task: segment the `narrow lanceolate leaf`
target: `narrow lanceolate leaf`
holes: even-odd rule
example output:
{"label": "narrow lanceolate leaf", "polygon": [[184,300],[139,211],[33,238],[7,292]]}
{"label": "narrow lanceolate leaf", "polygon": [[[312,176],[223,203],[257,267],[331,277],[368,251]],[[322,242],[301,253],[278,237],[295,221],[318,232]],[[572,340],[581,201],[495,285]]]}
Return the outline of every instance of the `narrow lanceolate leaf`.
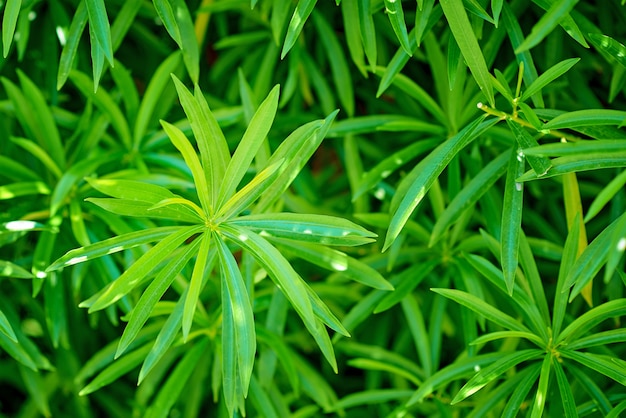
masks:
{"label": "narrow lanceolate leaf", "polygon": [[339,110],[336,110],[324,119],[310,122],[298,128],[289,135],[281,144],[268,161],[269,165],[281,159],[285,159],[285,167],[278,179],[273,183],[264,195],[262,195],[257,204],[253,209],[253,213],[261,213],[265,211],[283,195],[324,139]]}
{"label": "narrow lanceolate leaf", "polygon": [[522,211],[523,203],[523,184],[518,182],[517,179],[524,171],[525,158],[522,153],[513,149],[511,155],[509,162],[505,186],[501,226],[501,262],[505,280],[509,294],[512,294],[518,262],[519,244],[521,228]]}
{"label": "narrow lanceolate leaf", "polygon": [[466,292],[454,289],[443,289],[431,289],[432,291],[452,300],[468,308],[492,322],[505,328],[510,330],[526,332],[530,333],[530,330],[509,315],[490,305],[480,298]]}
{"label": "narrow lanceolate leaf", "polygon": [[4,10],[4,14],[2,22],[3,57],[7,58],[13,38],[22,2],[21,0],[7,0]]}
{"label": "narrow lanceolate leaf", "polygon": [[451,403],[455,404],[465,399],[475,393],[510,369],[525,361],[538,358],[545,353],[538,349],[527,349],[518,351],[504,356],[494,363],[482,369],[463,386],[454,398]]}
{"label": "narrow lanceolate leaf", "polygon": [[233,319],[233,326],[235,345],[228,348],[236,352],[241,387],[245,397],[247,393],[252,373],[256,350],[256,338],[254,318],[250,299],[242,276],[235,258],[221,238],[214,236],[215,243],[220,261],[222,279],[221,283],[222,289],[222,310],[229,310]]}
{"label": "narrow lanceolate leaf", "polygon": [[434,245],[441,237],[447,228],[459,219],[460,214],[466,209],[477,202],[490,188],[506,171],[509,159],[509,152],[504,152],[489,163],[458,193],[438,218],[431,233],[430,246]]}
{"label": "narrow lanceolate leaf", "polygon": [[340,273],[351,279],[377,289],[386,290],[394,290],[393,286],[383,278],[383,276],[370,266],[340,251],[314,244],[304,243],[286,239],[274,238],[268,238],[273,242],[278,243],[281,247],[283,252],[301,258],[328,270]]}
{"label": "narrow lanceolate leaf", "polygon": [[577,258],[579,251],[579,239],[581,226],[580,219],[580,212],[575,216],[569,231],[564,247],[559,270],[552,317],[552,327],[554,335],[559,335],[565,316],[567,306],[568,294],[567,290],[569,289],[566,282],[570,270]]}
{"label": "narrow lanceolate leaf", "polygon": [[626,386],[626,369],[623,362],[618,362],[617,358],[599,354],[566,350],[562,350],[561,353],[563,357],[571,359],[583,365],[612,379],[621,385]]}
{"label": "narrow lanceolate leaf", "polygon": [[548,353],[543,360],[536,395],[532,407],[531,418],[542,418],[546,400],[549,395],[548,391],[552,367],[553,363],[557,363],[559,361],[553,361],[553,357],[551,353]]}
{"label": "narrow lanceolate leaf", "polygon": [[167,257],[187,239],[191,236],[202,231],[205,225],[197,225],[199,226],[182,227],[159,242],[142,256],[133,264],[125,270],[123,274],[99,293],[97,298],[89,307],[89,312],[94,312],[106,308],[126,295],[142,282],[143,279],[163,260]]}
{"label": "narrow lanceolate leaf", "polygon": [[576,410],[576,402],[573,394],[571,385],[569,380],[565,374],[563,367],[559,361],[553,362],[557,383],[561,397],[564,414],[566,418],[577,418],[578,414]]}
{"label": "narrow lanceolate leaf", "polygon": [[[570,270],[565,286],[568,288],[574,286],[570,297],[570,301],[595,277],[603,265],[606,263],[608,255],[613,251],[613,245],[615,245],[614,234],[626,217],[626,212],[614,221],[600,233],[582,253]],[[620,245],[618,240],[617,245]]]}
{"label": "narrow lanceolate leaf", "polygon": [[80,2],[77,8],[66,38],[66,42],[62,50],[59,65],[57,79],[57,91],[62,88],[66,81],[72,68],[82,34],[86,26],[88,19],[87,9],[84,2]]}
{"label": "narrow lanceolate leaf", "polygon": [[200,202],[205,213],[210,213],[212,207],[209,198],[209,192],[206,177],[201,163],[194,148],[182,131],[175,126],[165,121],[161,121],[164,130],[172,142],[180,152],[192,173]]}
{"label": "narrow lanceolate leaf", "polygon": [[111,97],[104,89],[99,89],[95,94],[92,88],[92,83],[88,76],[75,70],[71,70],[69,77],[72,82],[81,92],[85,96],[93,100],[94,104],[104,113],[110,116],[111,124],[118,134],[126,149],[130,150],[132,146],[132,141],[130,131],[127,120],[118,106]]}
{"label": "narrow lanceolate leaf", "polygon": [[597,33],[590,33],[588,36],[591,44],[599,51],[605,55],[614,59],[621,65],[626,68],[626,48],[623,44],[608,36]]}
{"label": "narrow lanceolate leaf", "polygon": [[409,40],[405,19],[401,0],[385,0],[385,10],[388,16],[393,30],[404,51],[410,56],[414,53]]}
{"label": "narrow lanceolate leaf", "polygon": [[221,183],[218,200],[218,208],[234,195],[236,189],[247,171],[259,148],[265,139],[272,125],[277,110],[279,93],[279,86],[277,85],[272,90],[267,97],[261,104],[253,117],[236,150],[232,158],[229,163]]}
{"label": "narrow lanceolate leaf", "polygon": [[434,139],[428,140],[420,140],[391,155],[380,162],[363,176],[358,187],[353,194],[353,201],[358,198],[366,192],[374,187],[381,181],[388,177],[400,167],[417,156],[431,149],[437,144],[438,140]]}
{"label": "narrow lanceolate leaf", "polygon": [[626,141],[620,140],[587,140],[587,141],[551,143],[526,149],[523,150],[525,155],[562,156],[586,156],[593,153],[622,153],[626,152]]}
{"label": "narrow lanceolate leaf", "polygon": [[580,336],[588,333],[595,326],[608,319],[623,316],[626,312],[626,299],[622,298],[609,301],[589,310],[577,318],[559,334],[555,341],[555,345],[564,342],[575,342]]}
{"label": "narrow lanceolate leaf", "polygon": [[14,332],[11,324],[5,314],[0,310],[0,332],[2,333],[12,341],[15,343],[18,343],[17,337]]}
{"label": "narrow lanceolate leaf", "polygon": [[530,84],[521,96],[520,100],[524,101],[540,91],[543,88],[559,77],[566,73],[570,69],[581,59],[579,58],[573,58],[564,60],[554,65]]}
{"label": "narrow lanceolate leaf", "polygon": [[490,353],[469,357],[465,357],[457,361],[452,364],[441,369],[426,380],[423,383],[408,401],[406,405],[410,406],[423,401],[425,397],[431,394],[439,388],[467,375],[492,363],[503,356],[501,353]]}
{"label": "narrow lanceolate leaf", "polygon": [[345,55],[333,30],[325,18],[315,12],[313,15],[313,21],[327,53],[335,86],[341,103],[349,117],[354,116],[355,98],[353,87],[353,83]]}
{"label": "narrow lanceolate leaf", "polygon": [[227,222],[231,224],[240,225],[253,231],[263,236],[270,236],[328,245],[353,246],[371,243],[377,235],[350,221],[340,218],[323,215],[286,213],[269,213],[239,217]]}
{"label": "narrow lanceolate leaf", "polygon": [[91,32],[95,38],[91,40],[92,44],[92,48],[94,48],[96,44],[100,47],[112,67],[114,65],[110,26],[107,14],[104,0],[85,0],[86,5],[89,18],[89,24],[93,29]]}
{"label": "narrow lanceolate leaf", "polygon": [[571,11],[579,0],[556,0],[548,10],[533,27],[530,34],[526,38],[524,41],[515,51],[517,53],[530,49],[537,45],[550,33],[556,28],[564,17],[568,16],[570,11]]}
{"label": "narrow lanceolate leaf", "polygon": [[131,312],[130,317],[120,340],[115,355],[115,359],[124,353],[129,346],[135,339],[145,324],[157,303],[170,286],[182,269],[197,252],[201,240],[196,239],[183,250],[182,253],[176,255],[159,273],[145,290],[142,294],[139,300]]}
{"label": "narrow lanceolate leaf", "polygon": [[543,125],[543,129],[555,129],[572,128],[588,126],[603,125],[622,125],[626,119],[626,112],[617,110],[607,109],[584,109],[586,110],[581,110],[565,113],[556,117]]}
{"label": "narrow lanceolate leaf", "polygon": [[268,189],[279,176],[284,168],[283,159],[270,165],[259,173],[245,186],[221,206],[216,215],[217,218],[229,219],[239,214],[247,208],[264,193],[266,193]]}
{"label": "narrow lanceolate leaf", "polygon": [[295,44],[303,28],[306,21],[313,10],[317,1],[318,0],[300,0],[297,5],[289,24],[281,53],[281,59],[283,59]]}
{"label": "narrow lanceolate leaf", "polygon": [[[578,155],[561,157],[551,160],[552,166],[542,178],[552,177],[570,173],[608,168],[623,168],[626,164],[626,152],[612,152],[608,153],[590,153],[583,156]],[[538,177],[534,170],[530,170],[518,178],[518,182],[524,182],[537,179]]]}
{"label": "narrow lanceolate leaf", "polygon": [[281,253],[273,246],[262,237],[248,229],[238,226],[233,225],[221,224],[219,228],[224,235],[252,254],[260,265],[264,268],[289,300],[304,322],[308,324],[313,329],[317,329],[316,321],[312,306],[306,288],[305,283]]}
{"label": "narrow lanceolate leaf", "polygon": [[190,123],[200,152],[200,156],[208,187],[208,198],[212,214],[215,206],[220,185],[227,165],[230,160],[230,155],[225,138],[199,87],[195,88],[195,96],[191,94],[175,75],[172,75],[181,104]]}
{"label": "narrow lanceolate leaf", "polygon": [[80,390],[79,395],[84,396],[94,392],[120,378],[139,365],[148,353],[150,349],[150,344],[147,344],[142,347],[128,354],[110,365],[100,373],[90,383]]}
{"label": "narrow lanceolate leaf", "polygon": [[497,123],[498,119],[494,118],[485,121],[486,116],[482,115],[456,135],[443,143],[425,157],[401,182],[391,202],[391,209],[392,217],[386,237],[383,250],[388,249],[400,233],[413,212],[421,202],[432,185],[441,173],[458,152],[480,135]]}
{"label": "narrow lanceolate leaf", "polygon": [[187,340],[193,321],[203,284],[207,268],[212,236],[209,232],[205,231],[199,238],[201,242],[196,261],[193,270],[186,297],[183,314],[182,325],[183,341]]}
{"label": "narrow lanceolate leaf", "polygon": [[469,20],[462,0],[442,0],[440,3],[454,37],[469,68],[475,80],[491,106],[495,104],[490,74],[480,47]]}
{"label": "narrow lanceolate leaf", "polygon": [[192,348],[188,349],[182,358],[179,360],[164,384],[161,387],[158,394],[146,414],[145,418],[160,418],[168,416],[173,406],[179,399],[184,390],[188,388],[188,382],[191,376],[196,370],[198,364],[203,356],[206,356],[207,348],[210,342],[209,338],[204,338],[200,341],[195,343]]}
{"label": "narrow lanceolate leaf", "polygon": [[356,0],[358,7],[358,15],[362,41],[364,50],[369,64],[374,71],[377,63],[377,58],[376,31],[373,17],[371,1],[367,0]]}
{"label": "narrow lanceolate leaf", "polygon": [[88,246],[71,250],[57,260],[48,267],[47,271],[54,271],[69,266],[87,261],[95,258],[114,253],[148,243],[161,240],[180,229],[177,225],[169,227],[161,227],[138,231],[133,232],[121,235],[92,244]]}
{"label": "narrow lanceolate leaf", "polygon": [[[29,115],[21,114],[17,115],[22,125],[28,123],[29,126],[23,128],[32,130],[39,145],[49,153],[51,159],[61,168],[66,167],[66,160],[65,151],[57,126],[50,109],[41,90],[35,84],[25,73],[18,69],[17,72],[21,87],[21,92],[18,94],[13,93],[14,88],[7,92],[19,113],[25,112]],[[5,89],[9,85],[13,86],[8,80],[2,79]],[[26,101],[26,106],[24,109],[24,101]]]}
{"label": "narrow lanceolate leaf", "polygon": [[[538,146],[537,141],[521,126],[517,123],[507,118],[507,124],[514,135],[519,146],[521,149]],[[524,152],[524,155],[528,161],[529,165],[533,168],[538,177],[545,175],[551,166],[550,160],[544,156],[526,155]]]}

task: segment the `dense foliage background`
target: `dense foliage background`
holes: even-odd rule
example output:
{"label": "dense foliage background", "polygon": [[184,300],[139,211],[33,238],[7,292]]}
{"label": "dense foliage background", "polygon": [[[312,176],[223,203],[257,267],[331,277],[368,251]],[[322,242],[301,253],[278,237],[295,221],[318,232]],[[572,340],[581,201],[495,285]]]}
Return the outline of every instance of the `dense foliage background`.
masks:
{"label": "dense foliage background", "polygon": [[621,1],[563,0],[338,0],[334,2],[271,0],[1,0],[3,53],[0,68],[0,412],[6,417],[155,417],[159,416],[362,417],[618,417],[626,408],[626,313],[624,255],[626,247],[626,101],[626,6]]}

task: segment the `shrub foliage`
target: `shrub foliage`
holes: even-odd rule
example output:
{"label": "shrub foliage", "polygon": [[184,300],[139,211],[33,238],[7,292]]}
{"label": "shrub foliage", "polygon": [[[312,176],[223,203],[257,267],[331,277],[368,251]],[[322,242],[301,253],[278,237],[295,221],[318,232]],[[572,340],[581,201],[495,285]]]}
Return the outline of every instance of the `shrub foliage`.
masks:
{"label": "shrub foliage", "polygon": [[559,0],[337,0],[333,2],[269,0],[5,0],[2,6],[2,57],[0,69],[0,413],[17,417],[241,416],[440,417],[618,417],[626,408],[626,297],[626,132],[626,9],[623,1]]}

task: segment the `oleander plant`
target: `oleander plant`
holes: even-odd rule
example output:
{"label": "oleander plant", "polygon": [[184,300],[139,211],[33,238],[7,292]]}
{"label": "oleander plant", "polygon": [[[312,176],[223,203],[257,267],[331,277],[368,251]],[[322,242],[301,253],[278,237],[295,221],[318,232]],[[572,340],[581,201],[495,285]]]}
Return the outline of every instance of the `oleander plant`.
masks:
{"label": "oleander plant", "polygon": [[69,0],[0,0],[2,51],[0,66],[0,417],[152,417],[322,417],[363,418],[620,417],[626,413],[626,3],[620,0]]}

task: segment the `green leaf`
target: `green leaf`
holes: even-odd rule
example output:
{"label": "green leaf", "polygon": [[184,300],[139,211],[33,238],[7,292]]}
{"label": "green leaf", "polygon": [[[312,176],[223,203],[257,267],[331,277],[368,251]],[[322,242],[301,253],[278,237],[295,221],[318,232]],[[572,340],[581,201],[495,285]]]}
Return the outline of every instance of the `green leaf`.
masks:
{"label": "green leaf", "polygon": [[401,231],[434,182],[456,154],[478,136],[497,123],[497,119],[484,120],[486,116],[482,115],[456,135],[439,146],[427,156],[419,162],[415,168],[402,180],[392,200],[390,211],[392,217],[386,237],[383,251],[389,248]]}
{"label": "green leaf", "polygon": [[584,109],[586,110],[581,110],[569,112],[557,116],[543,125],[543,129],[555,129],[572,128],[588,126],[605,125],[622,125],[626,119],[626,112],[617,110],[607,109]]}
{"label": "green leaf", "polygon": [[574,286],[570,296],[570,301],[595,277],[601,268],[607,262],[607,257],[615,245],[613,238],[615,229],[619,227],[621,222],[626,218],[626,214],[623,214],[602,231],[580,255],[573,266],[570,268],[568,276],[564,286],[568,287]]}
{"label": "green leaf", "polygon": [[35,195],[39,194],[48,195],[52,192],[45,183],[37,181],[38,182],[21,182],[0,186],[0,200],[5,200],[12,199],[16,197],[28,195]]}
{"label": "green leaf", "polygon": [[288,27],[281,53],[281,59],[283,59],[295,44],[303,28],[306,21],[316,5],[317,0],[299,0]]}
{"label": "green leaf", "polygon": [[215,243],[220,261],[222,281],[222,310],[229,310],[233,323],[233,337],[224,337],[227,341],[234,340],[234,346],[223,346],[223,350],[235,350],[241,387],[244,397],[246,396],[252,374],[256,350],[256,338],[253,313],[250,298],[236,260],[226,245],[219,236],[214,236]]}
{"label": "green leaf", "polygon": [[230,224],[220,224],[219,231],[235,242],[244,249],[250,252],[261,266],[265,269],[290,302],[306,324],[315,329],[316,325],[315,317],[311,303],[303,280],[279,251],[262,237],[251,231],[243,227]]}
{"label": "green leaf", "polygon": [[490,162],[458,193],[438,218],[432,230],[429,246],[432,247],[442,236],[448,227],[458,221],[461,213],[476,203],[506,171],[509,159],[509,152],[504,152]]}
{"label": "green leaf", "polygon": [[557,63],[536,79],[528,86],[520,98],[521,102],[525,101],[532,96],[540,91],[544,87],[548,85],[571,69],[576,64],[580,61],[580,58],[570,58]]}
{"label": "green leaf", "polygon": [[395,286],[395,290],[384,297],[375,308],[373,312],[376,313],[384,312],[394,306],[401,301],[415,289],[433,270],[439,264],[439,260],[430,260],[423,263],[416,264],[406,269],[396,276],[396,280],[401,279],[400,284]]}
{"label": "green leaf", "polygon": [[193,235],[200,232],[204,229],[204,224],[199,226],[179,227],[177,231],[170,234],[145,253],[134,263],[124,271],[121,276],[111,283],[97,294],[97,298],[89,305],[89,313],[93,312],[106,308],[126,295],[142,282],[143,279],[154,270],[158,263],[168,256],[188,238]]}
{"label": "green leaf", "polygon": [[491,364],[502,357],[502,353],[491,353],[487,354],[482,354],[475,356],[458,359],[452,364],[442,368],[423,382],[418,389],[408,401],[406,406],[409,407],[423,401],[425,398],[441,387],[465,376],[475,373],[476,369],[481,369],[487,365]]}
{"label": "green leaf", "polygon": [[172,142],[182,155],[193,176],[199,199],[205,214],[211,213],[212,206],[209,197],[209,191],[205,174],[201,163],[194,148],[180,129],[173,125],[167,122],[162,120],[161,125]]}
{"label": "green leaf", "polygon": [[130,345],[136,338],[153,311],[155,306],[170,286],[180,272],[194,255],[198,255],[198,248],[201,240],[196,239],[183,250],[182,253],[175,255],[172,259],[159,273],[145,290],[142,294],[139,300],[131,312],[128,322],[120,339],[115,355],[116,359],[125,352]]}
{"label": "green leaf", "polygon": [[401,150],[390,155],[389,157],[385,158],[363,176],[357,189],[353,194],[352,200],[354,201],[389,176],[400,167],[419,155],[431,149],[438,141],[434,139],[417,141]]}
{"label": "green leaf", "polygon": [[[626,166],[626,152],[612,152],[608,153],[591,153],[583,156],[575,155],[556,158],[551,160],[552,166],[542,178],[558,176],[569,173],[609,168],[621,168]],[[539,178],[534,170],[530,170],[517,179],[518,182],[525,182]]]}
{"label": "green leaf", "polygon": [[350,221],[341,218],[324,215],[285,213],[269,213],[243,216],[229,220],[227,224],[240,225],[262,236],[271,236],[327,245],[354,246],[371,243],[377,235]]}
{"label": "green leaf", "polygon": [[354,115],[354,106],[355,97],[353,89],[354,84],[352,80],[348,65],[345,59],[345,55],[333,30],[324,17],[317,13],[313,13],[313,22],[317,30],[327,53],[333,79],[339,99],[349,118]]}
{"label": "green leaf", "polygon": [[376,27],[374,23],[372,6],[370,0],[357,0],[359,24],[363,46],[370,67],[374,70],[377,64]]}
{"label": "green leaf", "polygon": [[512,317],[487,303],[481,299],[473,295],[466,292],[454,289],[431,289],[432,291],[452,300],[466,307],[484,317],[488,320],[509,330],[525,332],[530,332],[527,328]]}
{"label": "green leaf", "polygon": [[448,22],[453,35],[470,70],[476,82],[492,107],[495,105],[494,96],[491,83],[491,78],[485,60],[465,10],[462,0],[440,0],[441,6]]}
{"label": "green leaf", "polygon": [[559,361],[554,361],[553,365],[559,390],[561,397],[563,409],[566,418],[575,418],[579,416],[576,409],[576,402],[572,390],[572,386],[563,369]]}
{"label": "green leaf", "polygon": [[47,271],[54,271],[72,265],[110,254],[141,245],[160,240],[181,229],[177,226],[160,227],[144,230],[131,232],[117,236],[83,247],[71,250],[57,260],[48,267]]}
{"label": "green leaf", "polygon": [[269,236],[267,237],[270,241],[278,243],[283,252],[301,258],[328,270],[338,272],[353,280],[374,288],[384,290],[393,290],[393,286],[383,278],[383,276],[374,269],[366,264],[340,251],[315,244],[304,243],[288,239],[278,238]]}
{"label": "green leaf", "polygon": [[94,103],[101,111],[109,116],[112,125],[127,150],[131,150],[132,144],[130,130],[126,118],[118,106],[104,89],[99,89],[95,94],[91,88],[91,83],[88,77],[84,74],[73,69],[69,75],[70,80],[81,92],[85,96],[91,99]]}
{"label": "green leaf", "polygon": [[320,145],[338,112],[338,110],[329,115],[326,119],[310,122],[298,128],[289,135],[280,145],[269,160],[267,164],[271,164],[281,159],[285,159],[285,167],[282,173],[259,200],[257,204],[253,209],[253,213],[260,213],[265,211],[283,195],[307,162]]}
{"label": "green leaf", "polygon": [[410,44],[406,24],[404,18],[404,14],[401,0],[384,0],[385,7],[385,11],[390,21],[393,30],[402,47],[410,57],[413,53],[413,49]]}
{"label": "green leaf", "polygon": [[66,37],[66,42],[62,50],[59,65],[57,79],[57,90],[60,90],[64,85],[69,75],[75,60],[76,55],[82,34],[88,21],[88,12],[84,2],[80,2],[77,8]]}
{"label": "green leaf", "polygon": [[506,179],[503,204],[501,226],[501,261],[505,280],[509,294],[512,294],[518,262],[519,244],[521,229],[521,225],[523,201],[523,184],[517,182],[517,178],[523,174],[525,162],[524,155],[520,152],[513,149],[510,156]]}
{"label": "green leaf", "polygon": [[79,396],[84,396],[94,392],[107,385],[114,382],[127,373],[139,365],[149,352],[150,348],[150,344],[146,344],[140,348],[126,355],[114,362],[100,373],[87,385],[79,391]]}
{"label": "green leaf", "polygon": [[146,356],[139,373],[138,381],[138,385],[142,383],[149,372],[153,370],[166,353],[180,332],[181,327],[184,304],[186,297],[187,290],[185,288],[178,301],[175,305],[170,315],[161,327],[152,347]]}
{"label": "green leaf", "polygon": [[7,337],[14,343],[18,343],[17,337],[10,322],[4,313],[0,310],[0,333],[4,334]]}
{"label": "green leaf", "polygon": [[620,414],[624,411],[626,410],[626,401],[623,401],[618,404],[611,410],[609,414],[605,415],[606,418],[619,418]]}
{"label": "green leaf", "polygon": [[34,403],[41,414],[45,417],[51,417],[52,415],[50,411],[49,396],[49,390],[47,390],[47,383],[39,372],[33,371],[33,370],[22,365],[19,365],[19,370],[21,378],[31,399]]}
{"label": "green leaf", "polygon": [[523,150],[525,155],[560,156],[578,156],[587,155],[595,153],[614,153],[626,152],[626,145],[624,140],[589,140],[588,141],[572,142],[564,142],[552,143],[539,146],[537,144]]}
{"label": "green leaf", "polygon": [[22,4],[22,0],[7,0],[4,9],[2,24],[3,53],[3,57],[6,58],[10,51],[10,47],[13,40],[18,18]]}
{"label": "green leaf", "polygon": [[208,228],[203,228],[205,229],[201,236],[198,237],[201,241],[200,247],[198,251],[197,257],[189,283],[187,291],[183,313],[182,324],[183,341],[186,343],[192,326],[203,285],[205,276],[211,272],[206,270],[209,265],[209,255],[211,247],[212,234],[209,233]]}
{"label": "green leaf", "polygon": [[222,219],[229,219],[235,217],[247,208],[256,200],[269,189],[274,182],[281,174],[284,167],[283,159],[270,165],[257,174],[250,182],[236,193],[222,205],[215,216]]}
{"label": "green leaf", "polygon": [[187,204],[173,204],[160,208],[155,206],[162,202],[178,198],[178,196],[163,187],[153,184],[133,180],[117,179],[93,179],[87,178],[88,183],[95,189],[107,195],[118,199],[109,199],[89,198],[86,200],[95,203],[102,207],[112,207],[115,203],[119,203],[118,208],[121,208],[123,204],[129,205],[128,210],[122,213],[116,212],[122,214],[133,216],[163,216],[194,223],[198,223],[203,222],[203,219],[197,211],[192,209],[193,205]]}
{"label": "green leaf", "polygon": [[526,38],[522,44],[517,47],[515,51],[517,53],[528,50],[539,44],[542,40],[556,28],[564,17],[568,16],[570,12],[579,0],[558,0],[553,2],[549,9],[539,20],[533,27],[530,34]]}
{"label": "green leaf", "polygon": [[200,89],[196,85],[195,98],[176,77],[172,75],[178,94],[181,104],[190,122],[201,156],[202,165],[206,174],[209,191],[208,197],[212,214],[216,202],[220,184],[229,161],[230,161],[230,155],[224,135],[208,105]]}
{"label": "green leaf", "polygon": [[621,385],[626,386],[626,368],[623,361],[617,362],[618,358],[587,352],[580,352],[568,350],[561,350],[560,352],[563,357],[573,360],[583,365],[612,379]]}
{"label": "green leaf", "polygon": [[[34,277],[32,273],[18,265],[8,261],[0,260],[0,277],[10,277],[17,278],[30,279]],[[2,315],[1,310],[0,315]],[[0,322],[2,322],[1,318]]]}
{"label": "green leaf", "polygon": [[622,190],[626,184],[626,169],[613,178],[597,195],[587,210],[587,214],[585,215],[584,222],[588,222],[601,212],[602,209]]}
{"label": "green leaf", "polygon": [[264,101],[262,102],[247,128],[232,158],[227,167],[219,189],[217,209],[219,209],[225,202],[233,196],[237,187],[241,181],[260,147],[268,134],[277,111],[279,91],[279,86],[275,86]]}
{"label": "green leaf", "polygon": [[[133,149],[139,149],[142,141],[154,117],[153,113],[158,106],[159,102],[163,99],[164,92],[170,81],[170,75],[175,72],[180,67],[181,61],[181,54],[178,52],[174,52],[161,63],[152,76],[144,94],[139,108],[133,132]],[[187,113],[187,109],[185,108],[186,100],[179,93],[180,101]],[[187,117],[191,120],[191,115]]]}
{"label": "green leaf", "polygon": [[[539,145],[537,141],[521,126],[517,123],[507,118],[507,124],[514,135],[520,148],[524,149]],[[524,155],[535,172],[539,177],[547,173],[551,166],[550,160],[548,158],[540,156],[528,155],[525,152]],[[521,169],[523,175],[523,166]]]}
{"label": "green leaf", "polygon": [[[535,395],[535,399],[533,403],[531,415],[532,418],[542,418],[546,400],[549,395],[548,391],[551,371],[554,357],[550,354],[544,355],[544,357],[540,374],[537,391]],[[558,363],[557,359],[554,363]]]}
{"label": "green leaf", "polygon": [[567,291],[569,287],[567,285],[566,280],[569,275],[571,268],[574,264],[578,255],[580,231],[580,215],[578,212],[575,217],[565,243],[558,276],[552,318],[552,327],[554,335],[560,335],[561,329],[566,312],[568,295]]}
{"label": "green leaf", "polygon": [[474,394],[493,380],[497,378],[510,369],[523,362],[541,357],[545,353],[538,349],[526,349],[504,355],[500,353],[500,358],[492,364],[487,367],[483,368],[470,379],[459,391],[450,404],[455,404]]}
{"label": "green leaf", "polygon": [[184,355],[179,361],[168,377],[166,382],[163,384],[146,414],[146,418],[155,418],[159,417],[163,418],[169,416],[171,409],[179,399],[184,390],[188,387],[188,382],[197,365],[206,353],[209,343],[209,339],[205,338],[200,341],[195,343]]}
{"label": "green leaf", "polygon": [[563,342],[570,342],[574,343],[578,337],[590,331],[595,326],[605,320],[611,318],[624,315],[626,312],[626,299],[617,299],[609,301],[589,310],[575,319],[574,321],[561,332],[555,340],[555,344]]}
{"label": "green leaf", "polygon": [[626,68],[626,47],[621,43],[609,36],[597,33],[590,33],[588,36],[589,41],[595,48],[606,56],[609,56],[622,66]]}
{"label": "green leaf", "polygon": [[169,34],[183,52],[183,58],[189,74],[193,83],[198,83],[199,73],[199,46],[195,35],[193,22],[188,9],[184,1],[178,0],[152,0],[158,15]]}
{"label": "green leaf", "polygon": [[110,26],[105,5],[104,0],[85,0],[85,2],[89,18],[89,24],[92,29],[90,32],[91,37],[92,49],[100,47],[112,67],[114,65],[112,44]]}

